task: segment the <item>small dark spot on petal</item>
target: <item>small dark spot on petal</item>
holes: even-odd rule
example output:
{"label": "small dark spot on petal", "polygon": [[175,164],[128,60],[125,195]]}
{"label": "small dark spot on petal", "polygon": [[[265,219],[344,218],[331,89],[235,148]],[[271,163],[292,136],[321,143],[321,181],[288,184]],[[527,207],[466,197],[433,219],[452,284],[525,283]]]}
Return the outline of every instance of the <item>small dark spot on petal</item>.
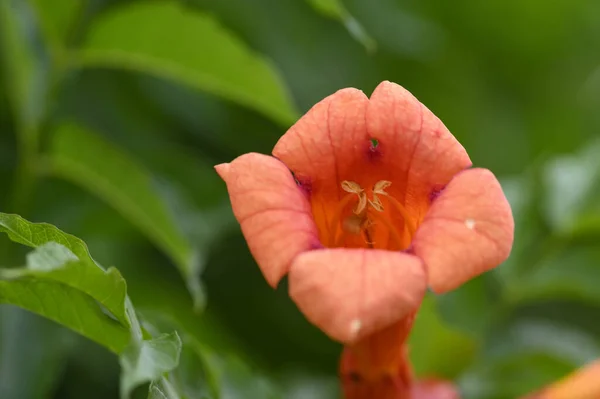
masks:
{"label": "small dark spot on petal", "polygon": [[445,188],[445,185],[435,185],[430,193],[429,198],[431,204],[435,199],[437,199],[438,198]]}
{"label": "small dark spot on petal", "polygon": [[409,247],[402,251],[402,252],[413,255],[414,253],[414,249],[412,245],[412,242],[409,246]]}
{"label": "small dark spot on petal", "polygon": [[304,192],[309,197],[312,192],[312,184],[310,179],[306,177],[300,176],[291,171],[292,174],[296,183]]}
{"label": "small dark spot on petal", "polygon": [[358,383],[362,381],[362,378],[359,373],[355,372],[351,372],[347,374],[347,376],[348,380],[354,383]]}
{"label": "small dark spot on petal", "polygon": [[368,159],[372,161],[378,159],[381,155],[381,150],[380,143],[377,139],[373,138],[372,137],[369,141],[368,147],[367,154]]}
{"label": "small dark spot on petal", "polygon": [[310,246],[308,250],[319,250],[324,248],[324,245],[319,241],[314,241]]}

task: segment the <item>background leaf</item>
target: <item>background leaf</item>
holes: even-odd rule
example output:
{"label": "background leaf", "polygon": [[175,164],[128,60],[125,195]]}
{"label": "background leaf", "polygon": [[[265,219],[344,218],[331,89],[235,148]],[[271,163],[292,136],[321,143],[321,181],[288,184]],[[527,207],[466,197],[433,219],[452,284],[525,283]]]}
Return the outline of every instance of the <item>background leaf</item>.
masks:
{"label": "background leaf", "polygon": [[[25,398],[42,399],[52,396],[58,388],[67,363],[67,356],[72,348],[73,337],[61,327],[50,321],[22,309],[0,305],[0,391],[4,399],[14,399]],[[36,383],[31,383],[31,378],[35,379]]]}
{"label": "background leaf", "polygon": [[89,190],[108,202],[171,257],[189,283],[195,298],[200,299],[201,293],[197,281],[198,259],[194,249],[175,222],[174,216],[166,206],[150,176],[143,168],[99,137],[76,125],[64,125],[56,130],[50,159],[53,173],[71,181]]}
{"label": "background leaf", "polygon": [[[6,0],[0,3],[0,185],[0,210],[19,213],[29,219],[50,222],[84,239],[97,261],[85,289],[91,310],[114,322],[100,294],[114,282],[96,264],[116,265],[127,280],[126,315],[133,322],[123,339],[147,340],[175,329],[184,341],[178,368],[134,390],[132,397],[147,397],[146,386],[187,399],[230,397],[330,398],[340,396],[336,372],[341,348],[308,322],[289,298],[285,280],[276,291],[265,283],[231,213],[225,187],[212,166],[252,151],[268,154],[288,126],[304,111],[342,87],[356,87],[369,96],[378,83],[386,79],[403,85],[438,116],[463,145],[476,166],[489,168],[499,177],[512,206],[516,224],[514,252],[504,264],[451,293],[429,297],[416,323],[410,350],[419,376],[438,374],[459,382],[465,399],[511,399],[566,374],[597,353],[600,325],[594,316],[600,311],[595,291],[600,188],[595,159],[599,128],[600,4],[594,0],[546,2],[539,0],[454,1],[273,0],[73,0]],[[54,331],[18,317],[2,317],[0,397],[42,395],[49,399],[105,399],[119,396],[119,358],[104,347],[54,324]],[[114,199],[130,188],[119,170],[104,178],[114,184],[107,194],[92,177],[57,178],[52,169],[56,144],[66,126],[78,137],[68,147],[68,157],[96,172],[106,171],[96,151],[107,148],[138,170],[146,183],[132,204],[145,207],[147,196],[161,204],[155,222],[169,216],[162,235],[142,224]],[[77,284],[70,262],[51,271],[22,269],[26,249],[10,245],[0,248],[2,284],[49,276],[45,282],[72,288]],[[208,304],[201,314],[187,291],[198,292],[200,271]],[[191,251],[196,257],[191,270],[180,267]],[[157,317],[171,317],[175,322],[150,328]],[[28,306],[37,306],[31,289],[23,299]],[[1,304],[0,313],[16,311],[13,305]],[[69,248],[81,261],[88,256]],[[41,319],[18,308],[15,313]]]}
{"label": "background leaf", "polygon": [[141,384],[161,379],[163,375],[173,370],[178,365],[181,348],[181,340],[176,332],[169,334],[164,334],[153,339],[136,342],[129,346],[121,356],[120,361],[122,367],[121,390],[121,398],[127,398],[134,387]]}
{"label": "background leaf", "polygon": [[32,247],[41,249],[31,253],[27,256],[27,269],[12,269],[3,271],[0,277],[12,279],[29,278],[33,281],[37,279],[50,280],[85,293],[99,302],[124,326],[128,326],[129,322],[125,313],[126,283],[118,271],[113,268],[105,271],[92,259],[84,242],[74,236],[64,233],[54,226],[43,223],[37,224],[29,222],[17,215],[0,214],[0,232],[7,233],[11,240]]}
{"label": "background leaf", "polygon": [[[293,122],[296,113],[273,68],[258,55],[248,50],[239,39],[230,34],[209,17],[184,8],[176,2],[155,1],[128,5],[99,19],[90,27],[85,44],[79,56],[86,66],[106,66],[138,70],[177,80],[224,97],[260,111],[285,125]],[[197,37],[202,37],[202,41],[196,41]]]}
{"label": "background leaf", "polygon": [[416,375],[424,377],[431,376],[452,378],[460,374],[468,365],[476,353],[478,344],[474,339],[462,333],[443,324],[438,315],[435,307],[435,303],[431,297],[426,297],[417,315],[409,340],[411,350],[410,354]]}
{"label": "background leaf", "polygon": [[[82,290],[62,283],[52,277],[48,278],[41,271],[31,275],[20,270],[2,270],[0,284],[0,303],[16,305],[55,321],[105,346],[115,352],[120,352],[129,341],[129,334],[126,327],[122,325],[104,312],[93,299]],[[51,263],[48,267],[49,273],[71,264],[71,276],[73,271],[86,266],[78,261],[74,254],[58,244],[48,243],[35,249],[28,258],[28,269],[35,269],[38,258],[51,259]],[[109,298],[118,289],[118,285],[114,285],[110,290],[103,292],[105,298]],[[72,277],[67,273],[60,273],[66,278]]]}

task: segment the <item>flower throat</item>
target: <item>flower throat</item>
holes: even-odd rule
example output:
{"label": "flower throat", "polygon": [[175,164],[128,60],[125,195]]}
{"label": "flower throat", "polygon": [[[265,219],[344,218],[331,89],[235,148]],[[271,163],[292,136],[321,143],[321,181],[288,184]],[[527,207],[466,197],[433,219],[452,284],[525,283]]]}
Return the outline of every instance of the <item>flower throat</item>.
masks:
{"label": "flower throat", "polygon": [[[399,213],[403,220],[404,226],[408,231],[409,238],[413,237],[416,229],[405,208],[400,202],[385,191],[392,183],[386,180],[380,180],[373,185],[371,198],[367,197],[367,192],[356,182],[344,180],[341,184],[342,189],[349,194],[342,198],[335,211],[329,228],[328,247],[341,247],[346,235],[362,236],[364,242],[368,248],[375,248],[374,233],[376,226],[382,226],[388,231],[391,241],[401,250],[406,249],[407,245],[403,245],[403,237],[388,213],[386,214],[382,197],[386,199],[388,204]],[[354,200],[355,204],[349,216],[345,213],[346,209]]]}

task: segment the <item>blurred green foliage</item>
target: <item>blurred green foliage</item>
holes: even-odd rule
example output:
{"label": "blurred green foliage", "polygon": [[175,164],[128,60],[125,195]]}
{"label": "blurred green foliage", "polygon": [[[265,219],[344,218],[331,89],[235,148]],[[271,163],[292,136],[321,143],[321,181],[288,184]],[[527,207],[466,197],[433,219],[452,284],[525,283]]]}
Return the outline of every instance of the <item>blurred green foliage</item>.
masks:
{"label": "blurred green foliage", "polygon": [[[306,321],[286,295],[286,283],[274,291],[263,280],[233,219],[225,189],[211,166],[250,151],[267,153],[295,119],[322,98],[343,87],[357,87],[369,94],[381,80],[392,80],[406,87],[439,116],[467,149],[476,165],[492,169],[501,179],[517,220],[513,256],[503,265],[447,295],[427,297],[411,337],[411,356],[418,376],[435,375],[456,380],[466,398],[503,399],[530,392],[600,355],[600,205],[600,168],[597,135],[600,128],[600,2],[592,0],[522,1],[277,0],[153,0],[0,0],[0,210],[57,226],[34,224],[7,214],[0,215],[0,268],[0,328],[0,395],[1,399],[110,398],[133,391],[133,398],[334,398],[339,394],[335,375],[340,348]],[[42,315],[76,331],[79,335],[20,308]],[[10,243],[7,237],[32,249]]]}

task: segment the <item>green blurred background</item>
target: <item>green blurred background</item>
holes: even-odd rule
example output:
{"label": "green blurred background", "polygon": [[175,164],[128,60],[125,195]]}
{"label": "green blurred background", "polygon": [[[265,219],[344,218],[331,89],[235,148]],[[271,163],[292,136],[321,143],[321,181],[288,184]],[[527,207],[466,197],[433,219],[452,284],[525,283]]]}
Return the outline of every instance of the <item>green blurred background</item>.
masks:
{"label": "green blurred background", "polygon": [[[211,167],[250,151],[267,153],[295,119],[324,97],[343,87],[357,87],[369,95],[382,79],[402,84],[439,116],[468,151],[475,165],[491,169],[502,181],[516,218],[516,243],[510,259],[500,267],[448,295],[427,297],[411,338],[411,356],[418,376],[435,375],[456,381],[465,398],[508,399],[541,387],[600,355],[600,142],[596,141],[600,125],[600,3],[596,0],[459,0],[448,2],[425,0],[193,0],[177,1],[57,0],[0,0],[0,211],[20,214],[30,220],[48,222],[85,240],[100,264],[117,267],[126,279],[131,300],[144,319],[185,333],[181,364],[171,377],[180,393],[187,398],[336,398],[339,394],[335,375],[340,348],[305,320],[287,296],[285,282],[275,292],[264,281],[231,214],[225,187]],[[98,345],[40,317],[8,305],[0,305],[0,399],[118,398],[119,367],[118,358]],[[2,237],[0,243],[0,267],[22,266],[25,252]]]}

